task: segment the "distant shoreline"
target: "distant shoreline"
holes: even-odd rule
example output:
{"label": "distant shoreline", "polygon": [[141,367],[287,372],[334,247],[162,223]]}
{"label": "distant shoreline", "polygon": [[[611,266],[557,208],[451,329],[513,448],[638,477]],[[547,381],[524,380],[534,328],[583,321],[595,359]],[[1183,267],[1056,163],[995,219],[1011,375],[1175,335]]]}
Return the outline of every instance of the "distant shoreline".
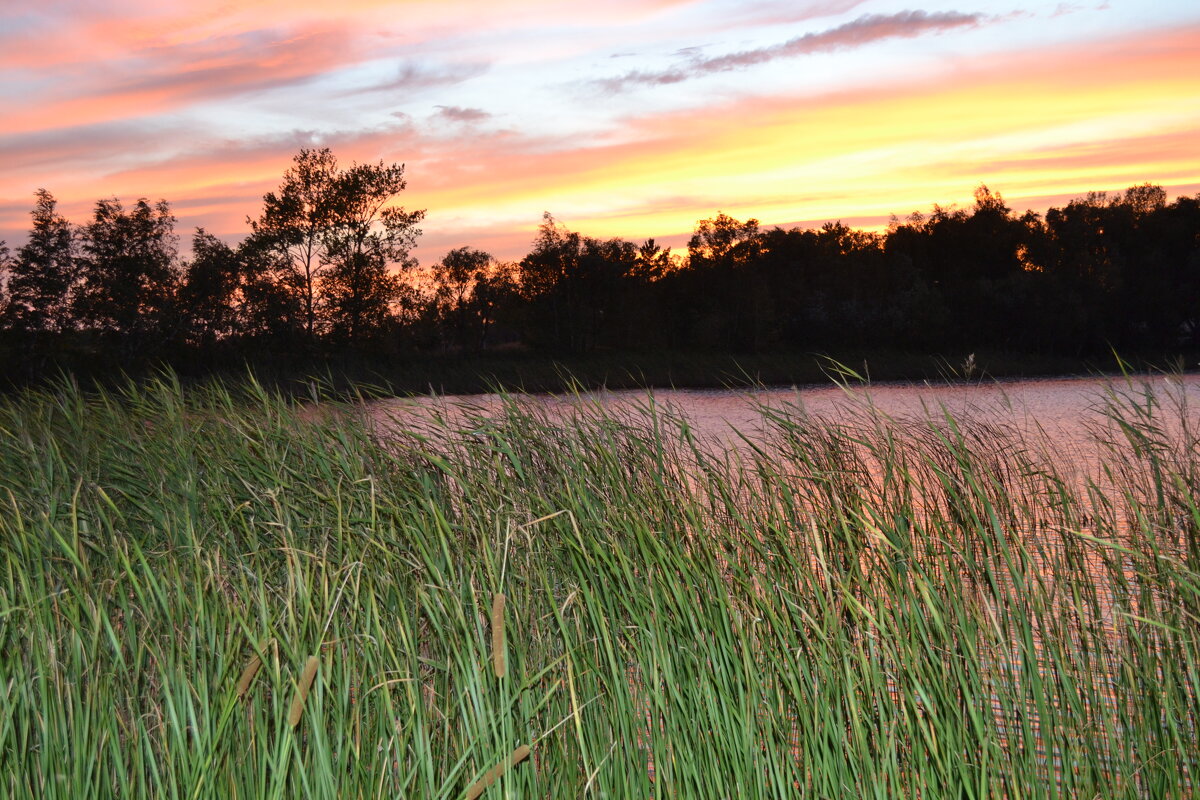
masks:
{"label": "distant shoreline", "polygon": [[[291,395],[339,395],[356,391],[383,397],[489,394],[498,390],[528,394],[554,394],[577,391],[658,389],[701,390],[764,388],[823,388],[839,382],[874,385],[937,384],[943,385],[1120,376],[1123,372],[1115,356],[1077,358],[1026,354],[977,352],[972,370],[966,363],[970,354],[937,354],[876,350],[828,354],[805,353],[723,354],[687,353],[603,353],[561,358],[525,353],[428,356],[377,360],[360,357],[265,365],[180,376],[187,382],[203,382],[213,376],[235,384],[252,374],[260,383]],[[1159,356],[1144,354],[1122,356],[1127,373],[1196,372],[1196,354],[1178,353]],[[846,368],[840,375],[836,365]]]}
{"label": "distant shoreline", "polygon": [[[925,353],[900,350],[867,349],[832,353],[796,352],[741,354],[691,352],[602,352],[562,357],[523,351],[489,352],[470,354],[408,354],[396,356],[328,353],[309,357],[275,353],[235,365],[189,362],[185,359],[172,366],[148,366],[132,371],[116,371],[100,366],[50,364],[35,378],[18,381],[10,374],[0,393],[60,385],[66,379],[86,389],[121,386],[166,374],[189,386],[218,381],[233,387],[252,380],[284,395],[303,397],[468,395],[493,393],[554,394],[577,391],[658,389],[703,390],[766,388],[822,388],[836,383],[881,385],[928,384],[941,385],[1118,376],[1123,372],[1114,354],[1079,357],[982,351],[975,352],[973,366],[968,362],[971,352]],[[1122,354],[1125,372],[1144,374],[1200,371],[1200,353],[1182,351],[1162,354]]]}

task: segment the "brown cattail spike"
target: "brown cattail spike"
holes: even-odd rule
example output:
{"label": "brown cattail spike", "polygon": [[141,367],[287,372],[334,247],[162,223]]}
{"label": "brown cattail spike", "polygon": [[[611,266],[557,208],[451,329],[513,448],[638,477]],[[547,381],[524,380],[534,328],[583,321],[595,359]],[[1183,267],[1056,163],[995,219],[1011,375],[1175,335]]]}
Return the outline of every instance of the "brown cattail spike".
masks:
{"label": "brown cattail spike", "polygon": [[492,648],[494,674],[499,678],[504,678],[507,673],[507,664],[505,642],[504,613],[506,598],[503,593],[496,593],[492,605],[491,618]]}
{"label": "brown cattail spike", "polygon": [[466,800],[477,800],[487,788],[497,781],[504,772],[518,765],[530,755],[531,749],[529,745],[521,745],[507,759],[494,766],[478,781],[469,788],[466,794]]}
{"label": "brown cattail spike", "polygon": [[296,727],[303,713],[304,705],[313,683],[319,664],[319,658],[316,654],[309,657],[299,682],[296,695],[290,709],[287,722],[290,727]]}
{"label": "brown cattail spike", "polygon": [[258,653],[254,653],[242,672],[237,685],[236,694],[239,700],[244,697],[262,665],[261,657]]}

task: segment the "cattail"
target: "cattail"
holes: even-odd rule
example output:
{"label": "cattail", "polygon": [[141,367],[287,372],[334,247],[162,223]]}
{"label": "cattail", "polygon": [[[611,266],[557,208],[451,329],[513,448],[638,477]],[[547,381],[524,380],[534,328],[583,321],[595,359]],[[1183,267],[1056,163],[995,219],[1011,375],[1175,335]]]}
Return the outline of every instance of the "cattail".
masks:
{"label": "cattail", "polygon": [[243,671],[237,684],[236,694],[239,700],[244,697],[254,679],[262,664],[260,654],[254,653]]}
{"label": "cattail", "polygon": [[262,665],[261,653],[272,640],[268,638],[261,641],[241,674],[236,689],[236,694],[239,699],[243,698],[248,691]]}
{"label": "cattail", "polygon": [[305,702],[314,680],[319,664],[319,658],[316,654],[309,657],[300,679],[296,695],[290,709],[287,722],[290,727],[295,727],[301,718]]}
{"label": "cattail", "polygon": [[504,678],[507,673],[507,664],[505,646],[504,612],[506,597],[502,592],[494,595],[491,614],[491,623],[493,662],[494,673],[497,678]]}
{"label": "cattail", "polygon": [[481,796],[485,790],[498,780],[503,773],[521,763],[530,755],[531,749],[529,745],[522,745],[513,752],[510,757],[491,768],[483,777],[469,788],[466,794],[466,800],[475,800]]}

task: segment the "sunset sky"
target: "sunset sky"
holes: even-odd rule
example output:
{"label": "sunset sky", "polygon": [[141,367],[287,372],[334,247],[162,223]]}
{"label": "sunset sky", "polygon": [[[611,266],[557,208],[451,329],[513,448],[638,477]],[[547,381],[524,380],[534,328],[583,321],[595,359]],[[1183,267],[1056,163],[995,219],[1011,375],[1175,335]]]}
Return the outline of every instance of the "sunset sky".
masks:
{"label": "sunset sky", "polygon": [[1170,196],[1200,192],[1200,4],[1193,0],[1062,3],[940,2],[604,0],[589,3],[444,0],[410,1],[40,0],[5,4],[0,20],[0,238],[20,244],[37,187],[52,190],[71,219],[82,222],[98,197],[169,199],[184,237],[197,225],[236,240],[300,147],[330,146],[342,162],[383,160],[407,164],[406,207],[429,209],[417,256],[428,264],[452,247],[470,244],[510,259],[526,252],[544,210],[583,233],[683,243],[697,220],[721,211],[768,225],[815,225],[831,218],[870,227],[937,203],[966,203],[980,182],[1000,191],[1017,210],[1044,208],[1092,189],[1120,189],[1145,180],[1165,185]]}

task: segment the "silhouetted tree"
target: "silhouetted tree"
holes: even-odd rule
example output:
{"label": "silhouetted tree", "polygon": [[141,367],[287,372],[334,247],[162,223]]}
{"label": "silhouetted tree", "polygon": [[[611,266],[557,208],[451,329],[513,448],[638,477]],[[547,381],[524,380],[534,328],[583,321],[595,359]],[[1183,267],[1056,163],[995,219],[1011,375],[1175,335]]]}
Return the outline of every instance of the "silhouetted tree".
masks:
{"label": "silhouetted tree", "polygon": [[242,305],[241,286],[243,274],[242,263],[234,249],[202,228],[197,228],[192,241],[192,260],[186,264],[178,294],[178,304],[184,330],[184,339],[191,345],[202,348],[212,348],[218,342],[239,333],[242,328],[239,311]]}
{"label": "silhouetted tree", "polygon": [[1121,302],[1112,311],[1118,315],[1120,330],[1112,333],[1113,337],[1147,346],[1170,346],[1181,342],[1181,331],[1189,327],[1188,319],[1195,316],[1197,275],[1188,268],[1189,256],[1199,243],[1193,237],[1190,243],[1181,222],[1186,219],[1185,205],[1181,202],[1168,206],[1165,191],[1159,186],[1144,184],[1127,189],[1123,194],[1110,198],[1102,223],[1112,269],[1120,275],[1119,290]]}
{"label": "silhouetted tree", "polygon": [[473,313],[473,324],[477,326],[479,337],[477,346],[482,348],[493,344],[496,338],[515,337],[514,311],[521,298],[517,281],[518,265],[512,262],[493,260],[481,279],[475,282],[469,306]]}
{"label": "silhouetted tree", "polygon": [[688,244],[688,270],[675,284],[682,294],[681,301],[687,315],[682,345],[707,349],[746,351],[756,348],[756,330],[761,326],[761,302],[764,298],[762,279],[751,266],[758,263],[762,254],[758,220],[750,219],[743,222],[720,212],[715,218],[699,220]]}
{"label": "silhouetted tree", "polygon": [[759,222],[752,218],[742,222],[720,211],[715,218],[700,220],[688,244],[689,263],[694,269],[708,266],[727,266],[749,263],[757,256]]}
{"label": "silhouetted tree", "polygon": [[237,256],[242,272],[241,286],[240,327],[245,336],[288,350],[308,339],[310,318],[306,301],[308,288],[305,273],[297,268],[287,249],[282,249],[271,238],[253,233],[237,248]]}
{"label": "silhouetted tree", "polygon": [[176,363],[206,369],[234,356],[265,354],[304,369],[323,340],[343,350],[389,347],[477,349],[515,340],[540,350],[577,353],[600,349],[705,348],[722,352],[893,346],[968,352],[983,347],[1075,354],[1200,347],[1200,195],[1168,201],[1164,188],[1146,183],[1115,194],[1091,193],[1041,214],[1015,214],[1000,194],[981,184],[969,209],[934,206],[932,212],[894,220],[882,236],[833,221],[811,229],[761,229],[754,219],[743,222],[722,213],[697,223],[684,261],[655,243],[589,237],[569,230],[546,213],[530,252],[517,264],[499,263],[485,252],[464,246],[448,252],[424,280],[406,280],[424,211],[404,211],[395,200],[406,187],[402,165],[370,164],[341,169],[329,150],[301,150],[244,241],[234,248],[198,228],[189,261],[180,265],[175,252],[174,220],[166,203],[99,201],[87,226],[74,226],[58,213],[54,196],[39,189],[29,239],[12,257],[0,242],[0,352],[11,376],[38,377],[50,361],[96,368],[144,366],[150,357],[187,358]]}
{"label": "silhouetted tree", "polygon": [[582,249],[582,236],[568,230],[557,222],[551,213],[545,212],[531,251],[519,262],[519,283],[522,296],[527,305],[525,333],[527,340],[536,346],[551,349],[573,350],[582,349],[582,343],[574,333],[574,316],[582,299],[579,284],[579,256]]}
{"label": "silhouetted tree", "polygon": [[316,150],[303,149],[293,158],[293,166],[286,171],[278,191],[264,194],[262,213],[257,221],[249,221],[257,248],[274,249],[278,255],[278,260],[272,271],[280,274],[279,287],[294,293],[304,311],[304,329],[311,342],[318,332],[318,290],[320,278],[329,262],[326,249],[327,238],[334,221],[335,212],[333,187],[337,178],[337,161],[329,147]]}
{"label": "silhouetted tree", "polygon": [[416,227],[425,211],[408,212],[388,204],[406,187],[403,165],[355,165],[345,171],[339,171],[336,158],[328,148],[300,150],[278,191],[264,195],[264,209],[259,219],[251,223],[256,248],[274,250],[278,259],[262,273],[278,275],[280,287],[295,294],[304,311],[306,335],[310,341],[326,330],[342,341],[354,341],[379,331],[402,289],[388,267],[408,268],[414,264],[409,254],[420,232]]}
{"label": "silhouetted tree", "polygon": [[1157,210],[1142,223],[1148,252],[1145,294],[1142,301],[1146,319],[1154,321],[1153,332],[1161,342],[1170,346],[1200,348],[1200,192],[1191,197],[1179,197],[1171,204]]}
{"label": "silhouetted tree", "polygon": [[116,198],[97,202],[91,222],[82,230],[81,283],[72,303],[76,316],[84,327],[104,337],[117,340],[123,356],[145,355],[160,347],[171,334],[174,295],[178,281],[173,217],[165,200],[152,205],[143,197],[127,212]]}
{"label": "silhouetted tree", "polygon": [[1145,219],[1151,215],[1162,211],[1167,205],[1167,195],[1165,189],[1161,186],[1147,183],[1127,188],[1120,203],[1127,207],[1136,219]]}
{"label": "silhouetted tree", "polygon": [[584,237],[578,272],[578,280],[583,300],[576,329],[580,334],[580,349],[587,350],[598,347],[625,348],[640,345],[639,331],[646,329],[646,318],[635,311],[635,298],[645,289],[648,265],[642,258],[642,248],[630,241],[617,237],[606,239]]}
{"label": "silhouetted tree", "polygon": [[1065,206],[1048,209],[1045,219],[1048,234],[1053,243],[1053,261],[1048,267],[1053,284],[1051,292],[1059,298],[1060,341],[1068,341],[1081,351],[1102,347],[1119,340],[1117,321],[1120,317],[1123,260],[1108,229],[1111,215],[1109,196],[1103,192],[1090,192],[1085,197],[1073,199]]}
{"label": "silhouetted tree", "polygon": [[8,285],[9,299],[8,311],[12,327],[26,334],[34,334],[64,331],[73,327],[70,309],[71,295],[78,271],[77,261],[79,254],[77,235],[69,222],[56,210],[57,202],[50,192],[40,188],[36,193],[36,205],[31,212],[32,226],[28,241],[18,250],[10,269]]}
{"label": "silhouetted tree", "polygon": [[332,335],[343,342],[361,342],[382,332],[394,305],[401,297],[402,283],[389,269],[409,270],[417,264],[410,254],[421,232],[416,226],[425,216],[424,210],[406,212],[403,208],[389,205],[406,187],[403,165],[381,163],[357,165],[337,174],[330,188],[331,196],[328,202],[331,218],[324,242],[328,269],[319,286],[324,294],[322,308]]}
{"label": "silhouetted tree", "polygon": [[657,244],[654,238],[648,238],[638,249],[637,254],[630,277],[644,284],[652,283],[660,279],[671,270],[678,268],[677,260],[673,256],[670,247],[664,248]]}
{"label": "silhouetted tree", "polygon": [[495,262],[487,252],[469,247],[461,247],[449,251],[432,269],[431,276],[435,286],[434,299],[437,317],[446,341],[460,348],[480,347],[490,320],[490,309],[477,301],[480,287],[486,285]]}
{"label": "silhouetted tree", "polygon": [[601,240],[582,236],[565,228],[548,211],[544,216],[533,249],[519,264],[519,287],[525,303],[525,332],[529,343],[542,348],[576,353],[591,350],[601,343],[606,333],[621,330],[620,314],[631,277],[638,268],[639,248],[631,242],[620,239]]}

